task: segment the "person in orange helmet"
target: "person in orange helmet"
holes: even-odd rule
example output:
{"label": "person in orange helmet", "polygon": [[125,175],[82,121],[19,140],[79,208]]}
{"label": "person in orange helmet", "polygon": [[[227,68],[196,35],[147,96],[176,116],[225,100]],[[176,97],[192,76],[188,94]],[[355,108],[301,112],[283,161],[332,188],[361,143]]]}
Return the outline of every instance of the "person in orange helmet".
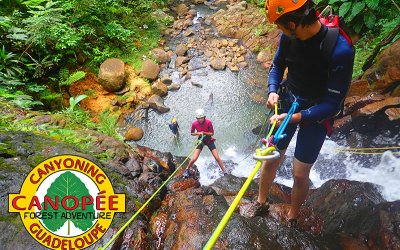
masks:
{"label": "person in orange helmet", "polygon": [[[269,120],[273,123],[276,119],[278,127],[285,117],[292,103],[296,100],[299,105],[285,130],[286,136],[275,145],[281,154],[279,159],[263,163],[261,169],[258,198],[253,204],[254,215],[261,215],[267,213],[269,207],[267,196],[290,141],[298,129],[293,164],[293,174],[294,182],[291,194],[291,206],[287,214],[288,226],[296,227],[300,209],[306,199],[309,188],[309,179],[310,171],[318,156],[330,127],[331,120],[341,109],[351,81],[354,61],[354,52],[351,46],[342,35],[337,33],[329,57],[325,57],[324,43],[327,39],[327,34],[332,32],[319,21],[312,0],[267,0],[265,7],[269,22],[275,24],[283,33],[270,70],[268,81],[268,94],[267,107],[271,109],[279,101],[282,105],[281,114],[272,116]],[[287,68],[288,72],[286,79],[282,79]]]}

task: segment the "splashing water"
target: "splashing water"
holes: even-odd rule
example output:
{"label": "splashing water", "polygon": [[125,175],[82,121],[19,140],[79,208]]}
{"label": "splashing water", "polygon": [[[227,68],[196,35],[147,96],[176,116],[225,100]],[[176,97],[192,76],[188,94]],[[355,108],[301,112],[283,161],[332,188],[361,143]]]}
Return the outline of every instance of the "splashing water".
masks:
{"label": "splashing water", "polygon": [[347,179],[374,183],[379,185],[382,194],[384,198],[388,201],[400,200],[400,159],[395,156],[393,152],[389,151],[385,151],[381,157],[380,162],[377,166],[370,168],[364,167],[360,162],[356,162],[353,164],[349,164],[347,170]]}

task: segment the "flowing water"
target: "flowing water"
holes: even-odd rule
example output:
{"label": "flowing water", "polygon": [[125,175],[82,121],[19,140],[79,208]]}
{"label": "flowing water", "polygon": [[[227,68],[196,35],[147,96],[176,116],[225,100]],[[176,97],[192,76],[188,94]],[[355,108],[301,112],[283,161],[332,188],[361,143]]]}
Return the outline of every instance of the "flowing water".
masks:
{"label": "flowing water", "polygon": [[[251,130],[264,122],[267,110],[264,104],[258,104],[251,101],[251,95],[255,92],[266,94],[267,72],[255,60],[254,55],[248,54],[249,67],[244,69],[237,73],[232,72],[228,69],[221,71],[215,71],[209,67],[201,68],[202,62],[196,51],[192,49],[188,53],[193,57],[189,64],[189,69],[199,69],[191,71],[192,76],[190,80],[184,81],[174,69],[174,57],[168,68],[159,75],[171,74],[174,82],[182,84],[180,90],[168,93],[164,103],[172,110],[164,114],[149,112],[148,119],[135,121],[134,124],[143,128],[145,136],[138,144],[175,155],[186,156],[192,151],[196,138],[190,135],[191,124],[195,119],[195,109],[204,108],[208,119],[213,122],[217,148],[221,157],[227,163],[227,168],[233,175],[247,177],[255,165],[252,155],[258,139]],[[389,201],[400,200],[400,160],[397,153],[388,151],[383,154],[377,154],[357,155],[337,150],[345,147],[351,148],[400,146],[399,134],[400,128],[396,128],[389,130],[380,131],[379,135],[362,135],[353,131],[345,135],[337,135],[331,139],[327,139],[322,149],[319,157],[312,170],[310,178],[316,188],[330,179],[347,179],[373,183],[377,184],[382,191],[383,196]],[[196,164],[200,172],[200,183],[207,186],[222,175],[209,150],[205,147]],[[286,152],[287,156],[278,173],[277,181],[288,186],[292,185],[292,170],[291,165],[295,142],[295,136]],[[206,5],[197,5],[198,16],[194,21],[194,29],[198,29],[202,25],[199,20],[212,12]],[[176,118],[180,126],[181,135],[179,142],[174,139],[168,125],[172,118]],[[179,42],[184,41],[181,35],[168,44],[173,50]],[[192,82],[203,85],[201,87],[193,86]]]}

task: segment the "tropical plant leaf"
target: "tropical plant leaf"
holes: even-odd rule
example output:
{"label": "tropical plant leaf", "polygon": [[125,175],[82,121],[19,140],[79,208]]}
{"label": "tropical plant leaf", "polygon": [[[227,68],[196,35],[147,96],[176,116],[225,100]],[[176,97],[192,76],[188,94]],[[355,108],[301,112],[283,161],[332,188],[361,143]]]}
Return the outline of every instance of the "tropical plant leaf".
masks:
{"label": "tropical plant leaf", "polygon": [[350,2],[346,2],[342,4],[339,9],[339,16],[343,17],[347,14],[351,7],[352,3]]}
{"label": "tropical plant leaf", "polygon": [[69,86],[73,84],[73,83],[82,79],[86,76],[86,73],[83,71],[78,71],[74,73],[68,77],[68,79],[60,83],[60,86]]}
{"label": "tropical plant leaf", "polygon": [[353,26],[353,28],[356,33],[360,33],[361,30],[364,24],[362,23],[364,22],[356,22]]}
{"label": "tropical plant leaf", "polygon": [[353,4],[351,10],[352,8],[351,15],[354,17],[358,15],[365,7],[365,2],[363,1],[361,2],[357,2]]}
{"label": "tropical plant leaf", "polygon": [[367,6],[369,6],[367,7],[373,10],[376,10],[378,8],[379,4],[379,0],[367,0],[369,1],[365,1]]}
{"label": "tropical plant leaf", "polygon": [[367,27],[367,28],[372,29],[375,25],[376,20],[376,16],[371,12],[367,12],[364,16],[364,22]]}
{"label": "tropical plant leaf", "polygon": [[[66,196],[75,196],[79,200],[81,200],[83,196],[90,196],[89,191],[83,182],[74,174],[70,171],[66,171],[66,172],[57,177],[47,190],[47,194],[53,201],[57,195],[59,198],[58,206],[59,206],[57,211],[59,216],[56,220],[55,218],[49,219],[42,219],[45,226],[50,230],[54,232],[60,229],[65,223],[69,221],[73,223],[76,227],[84,231],[91,227],[94,219],[79,219],[71,217],[72,218],[67,219],[61,216],[62,213],[68,212],[75,215],[83,213],[94,213],[94,205],[92,204],[86,206],[84,211],[80,205],[74,210],[69,211],[65,210],[62,206],[62,198]],[[48,205],[47,210],[44,210],[44,203],[42,203],[42,209],[39,213],[48,212],[55,212],[53,208]],[[74,204],[72,199],[68,199],[66,203],[67,207],[72,207]]]}

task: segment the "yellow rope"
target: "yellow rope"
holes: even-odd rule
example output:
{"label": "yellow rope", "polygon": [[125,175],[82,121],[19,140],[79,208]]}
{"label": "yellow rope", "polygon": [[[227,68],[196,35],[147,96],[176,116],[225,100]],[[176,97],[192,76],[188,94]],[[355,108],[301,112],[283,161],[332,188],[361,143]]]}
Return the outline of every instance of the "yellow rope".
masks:
{"label": "yellow rope", "polygon": [[391,146],[393,147],[388,147],[372,148],[337,148],[334,150],[341,151],[356,151],[361,150],[359,151],[364,150],[383,150],[396,149],[400,149],[400,146]]}
{"label": "yellow rope", "polygon": [[[400,146],[390,146],[392,147],[388,147],[362,148],[336,148],[335,150],[342,153],[361,154],[366,154],[364,155],[373,154],[382,154],[385,152],[359,152],[362,151],[372,151],[387,150],[400,149]],[[396,153],[400,153],[400,152],[393,152]]]}
{"label": "yellow rope", "polygon": [[[355,151],[351,152],[352,151],[345,152],[347,151],[340,151],[344,153],[359,154],[366,154],[364,155],[373,154],[383,154],[386,152],[359,152]],[[392,152],[395,154],[400,154],[400,152]]]}

